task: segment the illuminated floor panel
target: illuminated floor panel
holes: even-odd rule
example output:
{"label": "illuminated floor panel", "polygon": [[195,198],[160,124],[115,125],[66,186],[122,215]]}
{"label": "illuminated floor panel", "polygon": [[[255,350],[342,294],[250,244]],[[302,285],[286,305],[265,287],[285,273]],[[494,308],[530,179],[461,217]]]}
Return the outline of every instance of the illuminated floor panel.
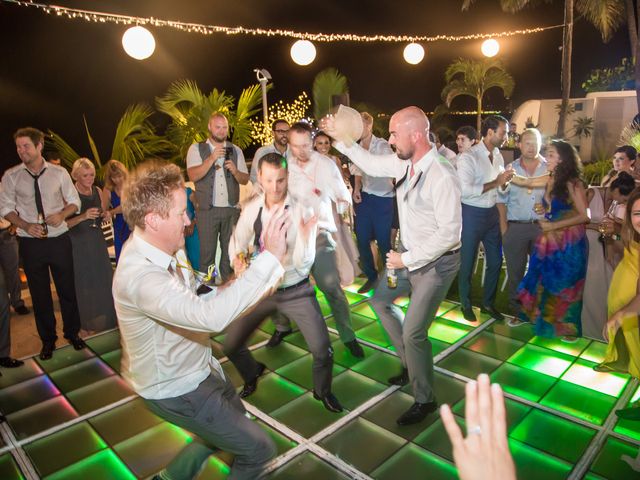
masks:
{"label": "illuminated floor panel", "polygon": [[508,362],[547,375],[558,378],[567,370],[574,360],[573,357],[556,352],[530,344],[527,344],[508,359]]}

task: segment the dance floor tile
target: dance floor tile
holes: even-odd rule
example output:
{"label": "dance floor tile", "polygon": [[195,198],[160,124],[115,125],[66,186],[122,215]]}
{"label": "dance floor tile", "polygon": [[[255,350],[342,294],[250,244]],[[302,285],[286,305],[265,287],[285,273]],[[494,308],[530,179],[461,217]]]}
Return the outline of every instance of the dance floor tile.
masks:
{"label": "dance floor tile", "polygon": [[632,420],[618,419],[616,425],[614,429],[615,432],[620,434],[625,435],[640,442],[640,431],[639,424],[637,420]]}
{"label": "dance floor tile", "polygon": [[345,345],[339,340],[337,340],[331,343],[334,353],[334,362],[347,368],[350,368],[378,352],[376,350],[366,345],[361,345],[365,355],[364,358],[355,357]]}
{"label": "dance floor tile", "polygon": [[451,344],[454,343],[469,333],[472,329],[469,327],[446,319],[436,318],[433,322],[428,331],[429,337]]}
{"label": "dance floor tile", "polygon": [[347,480],[349,477],[341,473],[330,465],[311,453],[306,452],[293,459],[270,475],[269,478],[275,480],[297,480],[301,479],[310,480]]}
{"label": "dance floor tile", "polygon": [[[303,335],[298,331],[297,331],[285,337],[284,341],[289,343],[298,347],[306,350],[308,347]],[[331,343],[335,342],[339,337],[335,334],[329,331],[329,337]]]}
{"label": "dance floor tile", "polygon": [[328,302],[323,298],[318,298],[318,303],[320,307],[321,313],[324,318],[326,318],[332,315],[332,310]]}
{"label": "dance floor tile", "polygon": [[538,480],[542,479],[549,480],[562,480],[566,479],[573,466],[565,461],[543,453],[530,446],[513,439],[509,439],[509,446],[516,465],[516,475],[518,480]]}
{"label": "dance floor tile", "polygon": [[484,331],[464,345],[465,348],[503,361],[512,356],[516,351],[520,349],[523,344],[521,341]]}
{"label": "dance floor tile", "polygon": [[[312,355],[308,354],[288,364],[283,366],[276,370],[276,373],[301,386],[308,390],[313,390],[312,366],[313,360]],[[336,376],[345,370],[345,368],[334,362],[332,370],[332,376]]]}
{"label": "dance floor tile", "polygon": [[271,370],[274,370],[290,363],[308,353],[307,351],[292,344],[283,341],[281,344],[273,348],[262,347],[253,351],[253,355],[256,361],[263,363]]}
{"label": "dance floor tile", "polygon": [[407,308],[410,302],[410,297],[406,296],[402,296],[397,298],[392,302],[396,305],[402,308]]}
{"label": "dance floor tile", "polygon": [[[252,346],[256,344],[264,341],[269,340],[270,337],[271,336],[259,329],[254,331],[247,341],[247,346]],[[214,338],[215,341],[223,345],[224,345],[224,340],[227,334],[222,334],[215,337]]]}
{"label": "dance floor tile", "polygon": [[573,357],[529,344],[527,344],[508,359],[509,363],[523,367],[547,375],[558,378],[569,368],[574,359]]}
{"label": "dance floor tile", "polygon": [[[437,400],[439,404],[446,403],[452,405],[454,404],[464,397],[465,382],[459,380],[439,372],[434,372],[434,391],[437,395]],[[402,388],[402,391],[408,394],[413,394],[412,386],[409,384]]]}
{"label": "dance floor tile", "polygon": [[372,307],[369,302],[365,302],[354,307],[351,307],[351,312],[364,316],[373,320],[377,320],[378,319],[377,315]]}
{"label": "dance floor tile", "polygon": [[215,455],[211,455],[206,461],[205,465],[199,473],[195,478],[195,480],[225,480],[228,476],[230,471],[230,467],[223,461]]}
{"label": "dance floor tile", "polygon": [[475,379],[481,373],[490,373],[500,366],[501,362],[493,358],[464,349],[459,349],[440,361],[437,366],[470,378]]}
{"label": "dance floor tile", "polygon": [[400,450],[371,474],[372,477],[378,480],[419,479],[440,480],[454,480],[458,478],[455,466],[415,445],[409,444]]}
{"label": "dance floor tile", "polygon": [[305,389],[274,373],[271,373],[260,378],[257,390],[251,395],[245,398],[246,401],[263,411],[269,413],[305,393]]}
{"label": "dance floor tile", "polygon": [[163,420],[148,410],[140,397],[90,419],[89,422],[105,441],[110,445],[114,445],[138,434],[163,422]]}
{"label": "dance floor tile", "polygon": [[50,373],[82,362],[91,358],[95,358],[95,354],[89,349],[75,350],[70,344],[61,348],[56,349],[51,359],[44,361],[38,357],[34,357],[35,360],[45,372]]}
{"label": "dance floor tile", "polygon": [[451,345],[445,342],[431,338],[429,338],[429,340],[432,346],[432,354],[434,358],[436,356],[446,349],[451,346]]}
{"label": "dance floor tile", "polygon": [[450,310],[460,306],[459,305],[445,300],[445,301],[441,302],[436,316],[441,316],[443,315]]}
{"label": "dance floor tile", "polygon": [[384,328],[380,322],[376,321],[371,323],[363,328],[359,329],[356,333],[358,338],[369,342],[375,344],[384,348],[390,347],[391,343],[387,334]]}
{"label": "dance floor tile", "polygon": [[621,459],[624,456],[634,460],[638,454],[638,446],[610,437],[609,437],[591,466],[591,471],[608,479],[636,479],[640,476],[638,472],[633,470],[628,463]]}
{"label": "dance floor tile", "polygon": [[491,381],[500,384],[504,391],[531,401],[539,401],[548,391],[551,387],[556,382],[555,378],[521,367],[507,363],[504,363],[491,374]]}
{"label": "dance floor tile", "polygon": [[94,383],[109,376],[116,374],[109,366],[98,358],[94,357],[89,359],[58,370],[49,375],[59,389],[65,393]]}
{"label": "dance floor tile", "polygon": [[350,370],[347,370],[333,379],[332,390],[346,410],[352,410],[371,398],[386,390],[386,386],[367,377]]}
{"label": "dance floor tile", "polygon": [[[423,432],[414,439],[412,442],[431,452],[453,463],[452,446],[441,419],[437,419]],[[465,422],[461,417],[455,416],[455,419],[462,431],[465,431]]]}
{"label": "dance floor tile", "polygon": [[365,473],[369,473],[385,461],[405,444],[406,440],[364,419],[357,418],[320,442],[318,444],[341,459]]}
{"label": "dance floor tile", "polygon": [[297,446],[296,442],[286,437],[268,425],[258,420],[256,421],[260,426],[269,436],[273,440],[277,450],[277,454],[280,455],[284,453]]}
{"label": "dance floor tile", "polygon": [[[226,378],[230,381],[235,388],[241,387],[244,383],[244,382],[240,374],[233,364],[228,360],[221,365]],[[265,372],[265,374],[269,372]]]}
{"label": "dance floor tile", "polygon": [[113,449],[135,475],[139,477],[144,477],[154,474],[166,466],[192,439],[188,433],[181,429],[168,423],[162,423],[114,446]]}
{"label": "dance floor tile", "polygon": [[105,449],[59,471],[49,476],[45,477],[45,480],[112,480],[117,478],[119,480],[135,480],[136,476],[131,472],[114,452],[108,449]]}
{"label": "dance floor tile", "polygon": [[[355,313],[352,312],[350,317],[351,321],[352,328],[357,335],[357,331],[361,329],[377,321],[377,320],[372,318]],[[334,317],[330,317],[326,322],[328,327],[336,329],[336,322]]]}
{"label": "dance floor tile", "polygon": [[602,424],[616,402],[616,398],[608,395],[596,392],[590,389],[569,383],[561,380],[548,392],[541,402],[544,405],[555,409],[598,425]]}
{"label": "dance floor tile", "polygon": [[82,422],[38,440],[23,447],[36,467],[41,477],[43,477],[81,460],[107,447],[105,442],[91,427],[87,422]]}
{"label": "dance floor tile", "polygon": [[399,417],[413,405],[414,399],[412,396],[401,391],[397,391],[363,413],[362,417],[375,423],[386,430],[404,438],[410,441],[432,423],[439,418],[439,414],[436,412],[430,414],[422,421],[416,424],[405,426],[399,426],[396,421]]}
{"label": "dance floor tile", "polygon": [[51,380],[46,375],[42,375],[0,390],[0,409],[4,415],[29,407],[60,394],[59,390],[55,386]]}
{"label": "dance floor tile", "polygon": [[597,364],[580,359],[578,359],[564,374],[561,379],[565,381],[589,388],[597,392],[608,394],[616,397],[620,395],[630,379],[630,375],[612,372],[608,373],[598,372],[592,369]]}
{"label": "dance floor tile", "polygon": [[111,376],[68,393],[67,397],[79,414],[83,415],[108,405],[135,394],[130,388],[123,378],[117,376]]}
{"label": "dance floor tile", "polygon": [[352,370],[389,386],[388,378],[399,374],[402,369],[402,364],[399,358],[395,356],[381,352],[377,352],[363,361],[353,366]]}
{"label": "dance floor tile", "polygon": [[487,329],[497,334],[498,334],[519,340],[523,342],[527,342],[534,337],[534,330],[532,325],[523,325],[516,327],[510,327],[504,322],[495,322]]}
{"label": "dance floor tile", "polygon": [[[506,398],[505,399],[505,404],[507,419],[507,429],[509,433],[515,429],[523,418],[531,411],[531,408],[519,402]],[[453,406],[453,412],[461,418],[465,416],[465,400],[464,398]]]}
{"label": "dance floor tile", "polygon": [[2,375],[0,378],[0,389],[3,389],[7,387],[24,381],[42,375],[44,372],[33,358],[25,360],[23,367],[11,369],[3,369]]}
{"label": "dance floor tile", "polygon": [[543,412],[534,408],[509,435],[512,438],[536,448],[541,451],[546,452],[571,463],[576,463],[580,458],[595,435],[596,431],[548,413]]}
{"label": "dance floor tile", "polygon": [[570,355],[575,357],[580,355],[588,346],[590,344],[591,340],[584,338],[578,338],[575,343],[564,342],[561,338],[548,338],[536,336],[529,341],[529,344],[540,346],[563,354]]}
{"label": "dance floor tile", "polygon": [[364,300],[368,298],[368,296],[366,295],[359,294],[356,292],[352,292],[348,290],[345,290],[344,292],[349,305],[353,305]]}
{"label": "dance floor tile", "polygon": [[492,318],[489,315],[481,313],[479,308],[475,307],[473,309],[477,319],[477,321],[470,321],[465,319],[461,309],[460,307],[449,310],[443,314],[438,316],[442,318],[474,328],[485,323]]}
{"label": "dance floor tile", "polygon": [[16,436],[19,440],[23,439],[76,418],[78,415],[67,399],[61,396],[55,397],[14,413],[7,415],[7,419]]}
{"label": "dance floor tile", "polygon": [[10,453],[6,453],[0,457],[0,477],[4,480],[22,480],[26,478],[22,474],[18,466]]}
{"label": "dance floor tile", "polygon": [[600,363],[604,361],[605,356],[607,347],[607,344],[602,342],[596,341],[592,341],[590,345],[584,350],[580,356],[582,359],[596,363]]}
{"label": "dance floor tile", "polygon": [[88,339],[86,341],[87,345],[95,352],[99,355],[121,348],[121,342],[120,335],[118,330],[114,330]]}
{"label": "dance floor tile", "polygon": [[121,371],[121,366],[122,350],[118,349],[101,355],[101,359],[109,365],[112,369],[118,373],[122,372]]}
{"label": "dance floor tile", "polygon": [[330,425],[348,412],[335,413],[327,411],[320,401],[314,399],[311,393],[307,393],[271,413],[272,417],[284,423],[296,431],[301,435],[308,438]]}

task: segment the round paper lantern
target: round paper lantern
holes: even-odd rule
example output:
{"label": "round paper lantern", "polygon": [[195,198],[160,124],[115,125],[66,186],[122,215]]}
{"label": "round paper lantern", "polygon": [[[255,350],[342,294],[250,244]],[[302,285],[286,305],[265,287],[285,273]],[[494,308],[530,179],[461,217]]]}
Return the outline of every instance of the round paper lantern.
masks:
{"label": "round paper lantern", "polygon": [[316,56],[316,51],[315,47],[311,41],[305,40],[297,40],[292,46],[290,52],[291,56],[293,60],[296,64],[304,66],[308,65],[313,62]]}
{"label": "round paper lantern", "polygon": [[122,40],[123,48],[128,55],[139,60],[143,60],[151,56],[156,48],[155,40],[151,32],[142,26],[136,26],[128,29],[123,35]]}
{"label": "round paper lantern", "polygon": [[424,48],[420,44],[414,43],[410,43],[405,47],[403,52],[403,56],[406,62],[410,64],[415,65],[419,63],[424,59],[425,53]]}
{"label": "round paper lantern", "polygon": [[494,39],[488,39],[483,42],[481,46],[481,50],[483,54],[487,57],[494,57],[499,52],[500,46],[498,41]]}

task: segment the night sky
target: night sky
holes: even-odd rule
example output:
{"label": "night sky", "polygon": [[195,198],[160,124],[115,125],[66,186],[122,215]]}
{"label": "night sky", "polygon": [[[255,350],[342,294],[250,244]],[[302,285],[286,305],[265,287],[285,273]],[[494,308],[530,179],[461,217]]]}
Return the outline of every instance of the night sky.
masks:
{"label": "night sky", "polygon": [[[402,59],[403,43],[316,43],[317,58],[310,66],[302,67],[293,63],[288,52],[293,39],[218,35],[208,36],[165,28],[151,29],[158,43],[153,57],[141,62],[128,57],[120,45],[125,25],[99,24],[48,15],[36,9],[0,2],[0,93],[0,145],[1,171],[18,162],[11,134],[19,127],[29,125],[45,130],[50,128],[63,136],[80,154],[89,155],[82,119],[84,113],[103,157],[109,155],[116,123],[128,105],[138,102],[152,103],[175,79],[194,79],[205,93],[215,87],[237,97],[243,88],[255,82],[254,67],[269,69],[275,82],[268,101],[291,101],[304,89],[310,96],[313,77],[326,67],[335,67],[348,78],[352,101],[364,101],[390,113],[411,103],[431,111],[439,104],[446,66],[457,57],[481,58],[479,41],[441,42],[426,45],[426,56],[422,63],[412,67]],[[54,4],[100,11],[218,25],[292,29],[298,31],[372,34],[377,33],[426,35],[489,32],[562,24],[562,1],[533,8],[516,15],[502,14],[498,0],[477,0],[470,12],[460,13],[461,0],[373,0],[309,1],[301,0],[201,0],[71,1],[57,0]],[[517,84],[510,103],[514,108],[529,98],[559,98],[562,29],[501,40],[501,56]],[[591,68],[617,65],[622,57],[629,55],[626,27],[622,27],[609,44],[604,45],[595,29],[584,20],[578,20],[574,36],[573,96],[583,96],[580,86]],[[489,107],[505,108],[510,105],[497,94],[489,95]],[[159,114],[154,121],[162,125],[163,117]],[[457,106],[472,107],[462,102]]]}

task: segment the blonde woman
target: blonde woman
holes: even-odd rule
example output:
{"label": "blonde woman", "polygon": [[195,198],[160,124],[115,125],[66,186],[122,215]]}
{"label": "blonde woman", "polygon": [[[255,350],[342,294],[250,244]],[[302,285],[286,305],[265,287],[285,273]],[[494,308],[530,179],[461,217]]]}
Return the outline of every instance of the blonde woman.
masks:
{"label": "blonde woman", "polygon": [[121,162],[112,159],[105,165],[105,182],[104,195],[108,202],[110,208],[107,212],[107,216],[113,219],[114,239],[114,243],[116,258],[116,263],[118,262],[123,245],[130,235],[129,227],[123,217],[120,203],[123,186],[128,175],[127,169]]}

